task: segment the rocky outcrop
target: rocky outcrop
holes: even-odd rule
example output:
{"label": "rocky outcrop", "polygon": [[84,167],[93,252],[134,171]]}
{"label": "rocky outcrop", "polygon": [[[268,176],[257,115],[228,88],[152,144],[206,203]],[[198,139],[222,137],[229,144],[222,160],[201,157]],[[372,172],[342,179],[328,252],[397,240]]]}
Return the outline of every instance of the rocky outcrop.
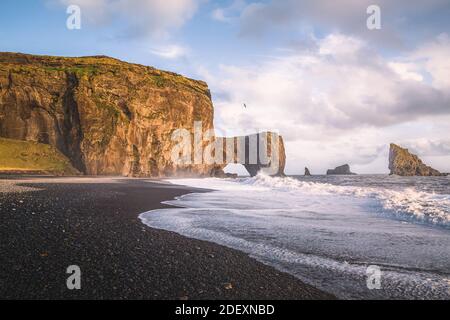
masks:
{"label": "rocky outcrop", "polygon": [[441,176],[446,175],[431,167],[424,164],[420,158],[416,155],[412,154],[406,149],[399,146],[395,144],[391,143],[390,145],[389,160],[389,164],[390,174],[393,174],[401,176]]}
{"label": "rocky outcrop", "polygon": [[224,163],[223,168],[230,163],[238,163],[244,166],[251,176],[255,176],[260,172],[274,176],[284,176],[284,171],[286,159],[283,137],[273,132],[261,132],[261,133],[237,137],[216,137],[223,140],[219,142],[223,149],[223,155]]}
{"label": "rocky outcrop", "polygon": [[307,176],[311,176],[311,174],[308,168],[306,167],[305,166],[305,171],[304,175]]}
{"label": "rocky outcrop", "polygon": [[170,153],[173,143],[170,138],[173,130],[179,128],[192,128],[194,121],[201,121],[205,130],[213,127],[213,108],[208,88],[205,82],[191,80],[175,74],[140,65],[125,63],[115,59],[104,57],[65,58],[3,53],[0,56],[0,136],[14,139],[27,140],[53,145],[71,160],[74,167],[85,174],[96,175],[130,175],[165,176],[182,174],[209,175],[213,166],[193,165],[184,168],[182,173],[172,164]]}
{"label": "rocky outcrop", "polygon": [[355,173],[353,173],[350,171],[350,167],[348,164],[344,164],[346,165],[339,166],[334,169],[329,169],[326,174],[329,175],[355,175]]}
{"label": "rocky outcrop", "polygon": [[238,175],[233,173],[226,173],[220,168],[214,168],[211,173],[211,177],[220,178],[232,178],[234,179],[238,177]]}
{"label": "rocky outcrop", "polygon": [[[203,131],[213,130],[213,107],[209,89],[205,82],[193,80],[170,72],[161,71],[150,67],[128,63],[104,56],[69,58],[30,55],[10,53],[0,53],[0,137],[37,142],[54,146],[70,160],[73,167],[84,174],[95,175],[123,175],[159,177],[168,176],[203,176],[220,175],[224,165],[198,163],[194,162],[180,166],[173,161],[172,150],[178,142],[171,136],[176,129],[188,130],[194,136],[194,123],[200,122]],[[253,174],[263,166],[249,164],[248,169]],[[201,142],[203,148],[208,142]]]}

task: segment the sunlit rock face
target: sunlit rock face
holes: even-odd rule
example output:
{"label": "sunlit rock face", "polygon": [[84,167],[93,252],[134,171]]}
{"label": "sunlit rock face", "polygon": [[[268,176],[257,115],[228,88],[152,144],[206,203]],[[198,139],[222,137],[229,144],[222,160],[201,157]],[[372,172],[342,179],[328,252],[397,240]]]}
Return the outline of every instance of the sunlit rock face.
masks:
{"label": "sunlit rock face", "polygon": [[175,142],[171,140],[172,130],[179,128],[192,128],[194,121],[201,121],[205,130],[213,127],[213,108],[207,84],[201,81],[195,81],[172,73],[160,71],[150,67],[127,63],[107,57],[63,58],[34,56],[17,54],[0,54],[0,136],[24,140],[31,140],[54,145],[68,157],[76,168],[85,174],[96,175],[174,176],[179,175],[210,175],[211,165],[197,165],[185,166],[180,170],[171,162],[171,150]]}
{"label": "sunlit rock face", "polygon": [[442,176],[446,174],[441,173],[437,170],[430,167],[423,163],[421,159],[416,155],[412,154],[406,149],[399,146],[395,144],[391,143],[390,147],[389,158],[389,164],[390,174],[393,174],[401,176]]}
{"label": "sunlit rock face", "polygon": [[[54,146],[70,159],[73,166],[82,173],[92,175],[120,175],[162,177],[173,176],[219,176],[226,164],[208,164],[204,162],[179,165],[173,161],[173,149],[180,142],[172,137],[174,130],[180,129],[187,130],[193,135],[195,123],[201,123],[202,131],[213,130],[214,111],[209,89],[205,82],[194,80],[169,72],[161,71],[150,67],[128,63],[104,56],[73,58],[39,56],[11,53],[0,53],[0,137],[44,143]],[[263,165],[250,165],[247,169],[253,173]],[[204,141],[201,146],[205,148],[209,141]]]}

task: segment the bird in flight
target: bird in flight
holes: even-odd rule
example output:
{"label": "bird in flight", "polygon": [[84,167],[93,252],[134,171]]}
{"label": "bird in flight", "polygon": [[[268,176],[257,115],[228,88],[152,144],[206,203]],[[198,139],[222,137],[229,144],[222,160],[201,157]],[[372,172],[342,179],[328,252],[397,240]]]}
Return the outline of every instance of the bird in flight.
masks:
{"label": "bird in flight", "polygon": [[247,108],[247,105],[245,103],[243,104],[244,108]]}

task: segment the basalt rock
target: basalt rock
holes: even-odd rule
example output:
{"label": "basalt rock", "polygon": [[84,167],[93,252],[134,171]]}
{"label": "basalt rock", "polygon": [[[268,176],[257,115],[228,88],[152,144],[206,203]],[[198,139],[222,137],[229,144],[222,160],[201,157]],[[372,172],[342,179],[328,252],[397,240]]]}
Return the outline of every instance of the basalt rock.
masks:
{"label": "basalt rock", "polygon": [[217,140],[221,139],[220,144],[223,148],[223,154],[224,164],[223,168],[229,163],[238,163],[244,166],[251,176],[255,176],[260,172],[273,176],[285,176],[284,171],[286,160],[283,138],[275,132],[262,132],[245,136],[233,137],[216,137]]}
{"label": "basalt rock", "polygon": [[329,175],[355,175],[355,173],[353,173],[350,171],[350,167],[348,164],[344,164],[346,165],[339,166],[334,169],[329,169],[326,174]]}
{"label": "basalt rock", "polygon": [[311,174],[308,168],[306,167],[305,166],[305,171],[304,175],[307,176],[311,176]]}
{"label": "basalt rock", "polygon": [[[168,176],[204,176],[219,175],[226,164],[190,164],[181,166],[173,163],[171,151],[178,142],[171,139],[175,129],[186,129],[193,134],[195,121],[201,121],[203,131],[213,129],[213,106],[209,89],[205,82],[190,79],[177,74],[141,65],[128,63],[104,56],[73,58],[39,56],[11,53],[0,53],[0,137],[37,142],[52,145],[69,159],[73,167],[84,174],[95,175],[122,175],[159,177]],[[246,169],[252,174],[260,170],[264,164],[249,164]],[[285,159],[283,146],[280,157]]]}
{"label": "basalt rock", "polygon": [[395,144],[391,143],[390,145],[389,160],[389,164],[390,174],[393,174],[401,176],[443,176],[447,174],[441,173],[437,170],[430,167],[423,163],[422,161],[418,156],[411,153],[406,149],[399,146]]}
{"label": "basalt rock", "polygon": [[238,175],[237,174],[229,173],[225,173],[221,167],[217,167],[219,168],[214,168],[211,172],[211,177],[220,178],[232,178],[234,179],[238,177]]}

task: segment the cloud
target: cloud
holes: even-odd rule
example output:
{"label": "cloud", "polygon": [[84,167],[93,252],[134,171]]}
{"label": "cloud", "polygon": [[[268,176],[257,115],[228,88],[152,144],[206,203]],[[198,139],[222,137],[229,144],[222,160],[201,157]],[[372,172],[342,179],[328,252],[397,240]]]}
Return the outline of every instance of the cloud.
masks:
{"label": "cloud", "polygon": [[435,88],[444,90],[446,89],[450,89],[450,37],[444,33],[439,35],[435,41],[429,42],[421,46],[411,55],[410,59],[413,60],[429,73],[433,75],[432,83]]}
{"label": "cloud", "polygon": [[126,25],[123,36],[128,37],[151,36],[162,37],[167,36],[170,32],[183,26],[187,21],[191,19],[196,12],[201,0],[59,0],[60,3],[66,6],[73,4],[81,6],[82,14],[82,18],[87,20],[88,23],[100,23],[109,25],[113,25],[114,21],[119,21]]}
{"label": "cloud", "polygon": [[218,9],[213,10],[211,14],[211,17],[215,20],[223,22],[227,22],[230,21],[230,18],[226,17],[225,14],[225,10],[221,8],[216,8]]}
{"label": "cloud", "polygon": [[450,139],[439,140],[435,140],[426,138],[418,138],[420,139],[405,141],[402,145],[410,149],[412,152],[421,156],[450,156]]}
{"label": "cloud", "polygon": [[[440,40],[425,45],[412,54],[395,59],[385,59],[369,49],[362,40],[340,34],[332,34],[317,41],[317,51],[303,51],[262,61],[255,66],[242,67],[232,66],[222,66],[220,75],[209,80],[213,85],[218,97],[223,97],[215,102],[218,106],[217,115],[227,127],[238,125],[263,128],[276,127],[285,129],[287,138],[292,139],[303,137],[320,138],[317,127],[333,134],[341,131],[364,126],[385,127],[427,116],[450,114],[450,94],[447,86],[450,80],[450,73],[441,73],[448,68],[449,61],[443,58],[450,47],[450,42]],[[430,83],[424,80],[424,74],[431,78]],[[242,109],[243,102],[247,104],[248,108]],[[311,136],[311,127],[316,128]]]}
{"label": "cloud", "polygon": [[173,44],[172,45],[168,45],[157,47],[155,47],[150,49],[150,53],[164,59],[177,59],[183,57],[185,57],[188,53],[188,49],[185,47]]}
{"label": "cloud", "polygon": [[[246,36],[264,35],[280,28],[286,28],[290,30],[301,25],[310,25],[319,30],[330,32],[340,32],[352,35],[356,35],[368,40],[394,47],[402,47],[406,45],[402,32],[411,35],[411,29],[416,29],[415,36],[429,36],[430,34],[447,30],[450,25],[448,18],[450,7],[448,0],[431,0],[427,1],[417,0],[379,0],[375,2],[371,0],[343,0],[339,1],[319,0],[307,0],[303,1],[291,0],[274,0],[267,2],[256,2],[248,4],[241,12],[240,17],[241,35]],[[369,15],[366,12],[368,5],[377,4],[381,9],[382,30],[367,30],[366,22]],[[437,25],[433,25],[432,20],[442,21]]]}
{"label": "cloud", "polygon": [[420,75],[419,68],[416,64],[412,63],[396,62],[389,62],[388,65],[394,72],[404,80],[414,80],[420,82],[424,80],[424,77],[423,77],[421,73]]}
{"label": "cloud", "polygon": [[108,8],[110,4],[110,0],[57,0],[55,1],[67,7],[71,5],[78,5],[81,10],[82,20],[86,20],[87,23],[95,25],[101,25],[107,22],[109,18],[110,13]]}
{"label": "cloud", "polygon": [[263,130],[274,130],[283,135],[287,146],[290,172],[300,172],[305,164],[316,170],[322,170],[347,162],[356,166],[361,172],[386,172],[387,145],[391,142],[399,142],[425,135],[424,128],[434,128],[430,138],[448,135],[448,124],[438,131],[436,122],[450,118],[450,73],[443,73],[448,67],[448,59],[444,59],[450,47],[450,43],[445,36],[441,36],[405,54],[388,58],[377,54],[364,40],[336,32],[316,41],[311,50],[287,51],[275,57],[255,59],[254,64],[245,66],[222,65],[217,73],[201,73],[212,89],[215,107],[215,125],[221,134],[234,135]]}

